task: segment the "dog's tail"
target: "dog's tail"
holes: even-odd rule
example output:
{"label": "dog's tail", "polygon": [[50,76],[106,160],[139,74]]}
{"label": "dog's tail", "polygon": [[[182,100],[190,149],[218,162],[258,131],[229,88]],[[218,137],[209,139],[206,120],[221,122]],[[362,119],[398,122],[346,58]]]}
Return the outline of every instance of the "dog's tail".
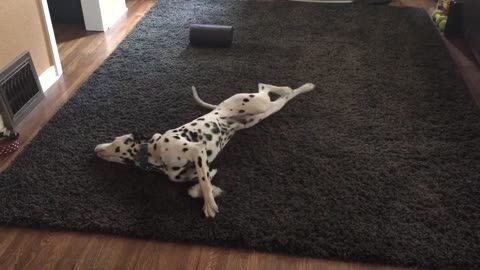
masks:
{"label": "dog's tail", "polygon": [[217,107],[217,105],[213,105],[203,101],[198,95],[197,91],[195,87],[196,86],[192,86],[192,91],[194,100],[201,106],[205,108],[212,109],[218,108]]}

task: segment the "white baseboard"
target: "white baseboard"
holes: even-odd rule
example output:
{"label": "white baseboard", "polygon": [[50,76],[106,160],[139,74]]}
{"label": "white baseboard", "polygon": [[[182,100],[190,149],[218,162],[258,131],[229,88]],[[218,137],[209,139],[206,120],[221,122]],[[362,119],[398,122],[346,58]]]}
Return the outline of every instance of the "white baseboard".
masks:
{"label": "white baseboard", "polygon": [[55,66],[51,66],[39,76],[39,79],[42,90],[45,92],[59,79],[61,75],[57,75],[57,74]]}

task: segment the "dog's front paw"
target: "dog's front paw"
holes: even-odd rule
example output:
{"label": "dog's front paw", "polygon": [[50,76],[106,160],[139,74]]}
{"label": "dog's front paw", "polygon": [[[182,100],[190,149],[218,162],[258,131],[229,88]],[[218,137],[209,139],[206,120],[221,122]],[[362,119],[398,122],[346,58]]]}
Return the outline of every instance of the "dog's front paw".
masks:
{"label": "dog's front paw", "polygon": [[203,209],[204,213],[207,218],[210,217],[214,218],[217,213],[219,213],[219,210],[217,204],[213,201],[209,202],[205,201]]}

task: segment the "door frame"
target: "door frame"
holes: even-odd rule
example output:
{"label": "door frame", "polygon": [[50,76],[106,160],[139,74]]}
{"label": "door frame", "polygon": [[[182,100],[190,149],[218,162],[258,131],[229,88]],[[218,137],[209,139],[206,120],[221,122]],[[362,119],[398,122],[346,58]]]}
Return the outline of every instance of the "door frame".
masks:
{"label": "door frame", "polygon": [[54,32],[50,14],[48,6],[47,0],[36,0],[39,1],[42,12],[44,26],[47,31],[49,50],[50,55],[53,59],[54,65],[47,69],[46,71],[39,75],[39,79],[42,86],[44,92],[48,90],[61,76],[63,74],[63,70]]}

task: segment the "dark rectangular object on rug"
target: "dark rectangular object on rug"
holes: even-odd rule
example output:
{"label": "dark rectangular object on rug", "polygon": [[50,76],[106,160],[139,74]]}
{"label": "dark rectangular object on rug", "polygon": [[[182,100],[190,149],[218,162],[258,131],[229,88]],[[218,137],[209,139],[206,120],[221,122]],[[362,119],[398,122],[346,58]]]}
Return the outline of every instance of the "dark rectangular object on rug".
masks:
{"label": "dark rectangular object on rug", "polygon": [[[324,5],[294,2],[220,1],[193,0],[189,1],[159,1],[131,33],[73,97],[40,132],[9,169],[0,175],[0,222],[13,225],[109,233],[134,237],[199,243],[323,258],[425,267],[465,269],[480,266],[480,113],[427,13],[421,9],[362,5]],[[217,201],[221,212],[212,220],[202,215],[202,201],[189,198],[185,185],[170,182],[165,176],[99,160],[94,154],[94,146],[135,130],[145,133],[164,132],[188,122],[206,113],[193,102],[190,86],[195,85],[204,100],[216,104],[238,92],[256,92],[258,82],[297,87],[309,81],[318,87],[307,95],[297,97],[278,113],[256,126],[235,135],[213,165],[219,171],[212,182],[226,191]],[[189,46],[188,28],[193,22],[235,26],[235,43],[229,48],[197,48]]]}

